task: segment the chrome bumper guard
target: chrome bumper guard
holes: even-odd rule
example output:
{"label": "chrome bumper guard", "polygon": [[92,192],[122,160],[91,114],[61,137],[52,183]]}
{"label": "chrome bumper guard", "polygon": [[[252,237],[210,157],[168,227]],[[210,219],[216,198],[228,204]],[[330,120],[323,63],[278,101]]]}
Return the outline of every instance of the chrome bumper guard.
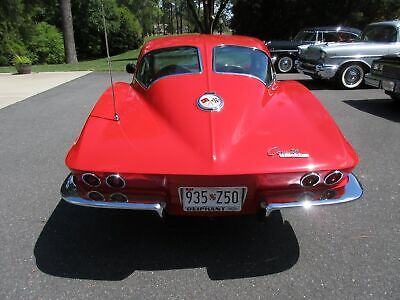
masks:
{"label": "chrome bumper guard", "polygon": [[76,186],[73,181],[73,176],[70,174],[65,180],[61,187],[61,196],[65,201],[75,205],[100,208],[138,210],[153,211],[157,212],[160,217],[162,217],[166,205],[165,202],[149,203],[139,203],[117,202],[108,202],[88,200],[82,198],[78,195]]}
{"label": "chrome bumper guard", "polygon": [[[298,207],[309,208],[313,206],[329,205],[334,204],[338,204],[350,202],[358,199],[363,195],[363,190],[361,185],[353,174],[349,174],[348,177],[349,181],[345,187],[345,191],[343,195],[337,198],[325,199],[316,199],[308,198],[304,200],[296,202],[280,203],[268,203],[262,202],[261,206],[265,211],[267,217],[272,211],[276,210],[280,210],[286,208],[291,208]],[[307,193],[308,197],[311,194]]]}
{"label": "chrome bumper guard", "polygon": [[317,65],[304,63],[297,61],[295,66],[297,70],[301,73],[306,74],[304,75],[316,76],[322,79],[329,79],[333,78],[336,74],[338,67],[337,65],[333,65],[315,64]]}

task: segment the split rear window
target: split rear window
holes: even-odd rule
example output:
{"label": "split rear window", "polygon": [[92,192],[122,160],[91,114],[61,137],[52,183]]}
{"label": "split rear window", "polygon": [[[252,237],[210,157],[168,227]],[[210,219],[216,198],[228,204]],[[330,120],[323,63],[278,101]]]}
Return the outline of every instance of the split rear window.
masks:
{"label": "split rear window", "polygon": [[160,78],[173,75],[200,73],[201,69],[199,54],[198,49],[194,47],[184,46],[182,47],[174,47],[155,50],[148,53],[142,59],[136,76],[138,81],[147,87]]}
{"label": "split rear window", "polygon": [[269,84],[272,80],[272,71],[269,64],[269,58],[263,51],[253,48],[241,46],[223,45],[214,48],[213,68],[215,73],[227,73],[232,74],[245,75],[257,78],[267,84]]}

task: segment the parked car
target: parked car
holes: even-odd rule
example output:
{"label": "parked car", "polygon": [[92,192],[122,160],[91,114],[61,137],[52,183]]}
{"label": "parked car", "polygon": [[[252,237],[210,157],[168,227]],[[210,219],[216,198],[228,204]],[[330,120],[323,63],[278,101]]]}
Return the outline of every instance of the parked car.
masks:
{"label": "parked car", "polygon": [[361,35],[361,30],[355,28],[338,26],[326,26],[322,27],[312,27],[304,29],[297,33],[293,40],[287,41],[271,41],[267,42],[267,45],[272,57],[276,70],[282,73],[291,72],[294,68],[294,63],[298,56],[298,46],[305,45],[316,44],[326,42],[349,42],[359,40]]}
{"label": "parked car", "polygon": [[365,74],[365,83],[368,85],[384,89],[386,94],[390,95],[394,100],[400,100],[400,53],[396,53],[398,54],[386,55],[379,59],[373,61],[371,69],[371,73]]}
{"label": "parked car", "polygon": [[[301,84],[293,81],[277,82],[268,50],[263,42],[254,38],[235,36],[185,35],[154,39],[143,45],[132,83],[119,82],[104,92],[92,110],[77,141],[73,145],[66,158],[66,164],[71,171],[61,188],[62,198],[73,204],[94,207],[155,211],[160,215],[219,216],[263,213],[266,217],[271,211],[294,207],[306,207],[347,202],[358,199],[363,192],[352,171],[358,162],[358,155],[341,133],[334,121],[315,96]],[[134,71],[131,65],[127,70]]]}
{"label": "parked car", "polygon": [[373,60],[388,54],[396,53],[400,51],[400,20],[373,23],[367,26],[362,33],[361,42],[347,44],[341,43],[330,43],[318,45],[312,45],[305,49],[302,49],[299,54],[299,59],[296,65],[299,71],[310,76],[315,79],[325,79],[336,80],[340,87],[350,89],[359,88],[362,84],[364,79],[364,75],[369,72]]}

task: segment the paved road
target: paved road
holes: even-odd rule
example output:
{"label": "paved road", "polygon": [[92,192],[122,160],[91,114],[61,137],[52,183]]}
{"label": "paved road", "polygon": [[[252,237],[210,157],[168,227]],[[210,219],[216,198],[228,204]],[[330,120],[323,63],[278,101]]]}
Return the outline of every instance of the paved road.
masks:
{"label": "paved road", "polygon": [[[349,205],[282,212],[285,224],[274,223],[269,227],[252,219],[204,220],[190,220],[165,224],[153,215],[75,207],[60,201],[59,187],[67,172],[63,160],[70,145],[78,134],[87,115],[99,94],[108,84],[106,73],[93,73],[0,110],[0,271],[0,299],[100,298],[109,299],[130,298],[143,299],[152,298],[253,299],[257,298],[268,299],[400,299],[400,105],[395,105],[381,91],[366,89],[353,91],[333,90],[330,86],[317,85],[299,74],[285,75],[280,78],[298,79],[313,90],[334,117],[344,133],[357,150],[362,161],[355,171],[365,188],[365,194],[361,201]],[[130,80],[126,74],[115,74],[117,80]]]}

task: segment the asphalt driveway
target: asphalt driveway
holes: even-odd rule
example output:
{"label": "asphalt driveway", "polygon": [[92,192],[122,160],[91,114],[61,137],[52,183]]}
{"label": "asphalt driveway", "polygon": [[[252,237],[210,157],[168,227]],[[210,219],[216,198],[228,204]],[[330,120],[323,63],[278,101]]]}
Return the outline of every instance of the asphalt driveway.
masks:
{"label": "asphalt driveway", "polygon": [[[77,136],[93,104],[109,83],[107,73],[92,73],[0,110],[0,269],[0,299],[84,299],[91,298],[110,299],[129,298],[230,299],[270,299],[400,299],[400,105],[393,102],[380,90],[366,89],[351,91],[337,90],[328,85],[317,84],[298,74],[282,75],[281,79],[298,79],[316,94],[338,123],[343,132],[359,153],[361,161],[355,172],[365,188],[363,199],[351,204],[305,210],[289,210],[281,212],[285,222],[260,223],[252,218],[178,220],[166,223],[150,213],[143,214],[126,211],[115,211],[75,207],[60,200],[59,187],[68,172],[64,164],[65,154]],[[115,73],[115,80],[129,81],[129,74]]]}

